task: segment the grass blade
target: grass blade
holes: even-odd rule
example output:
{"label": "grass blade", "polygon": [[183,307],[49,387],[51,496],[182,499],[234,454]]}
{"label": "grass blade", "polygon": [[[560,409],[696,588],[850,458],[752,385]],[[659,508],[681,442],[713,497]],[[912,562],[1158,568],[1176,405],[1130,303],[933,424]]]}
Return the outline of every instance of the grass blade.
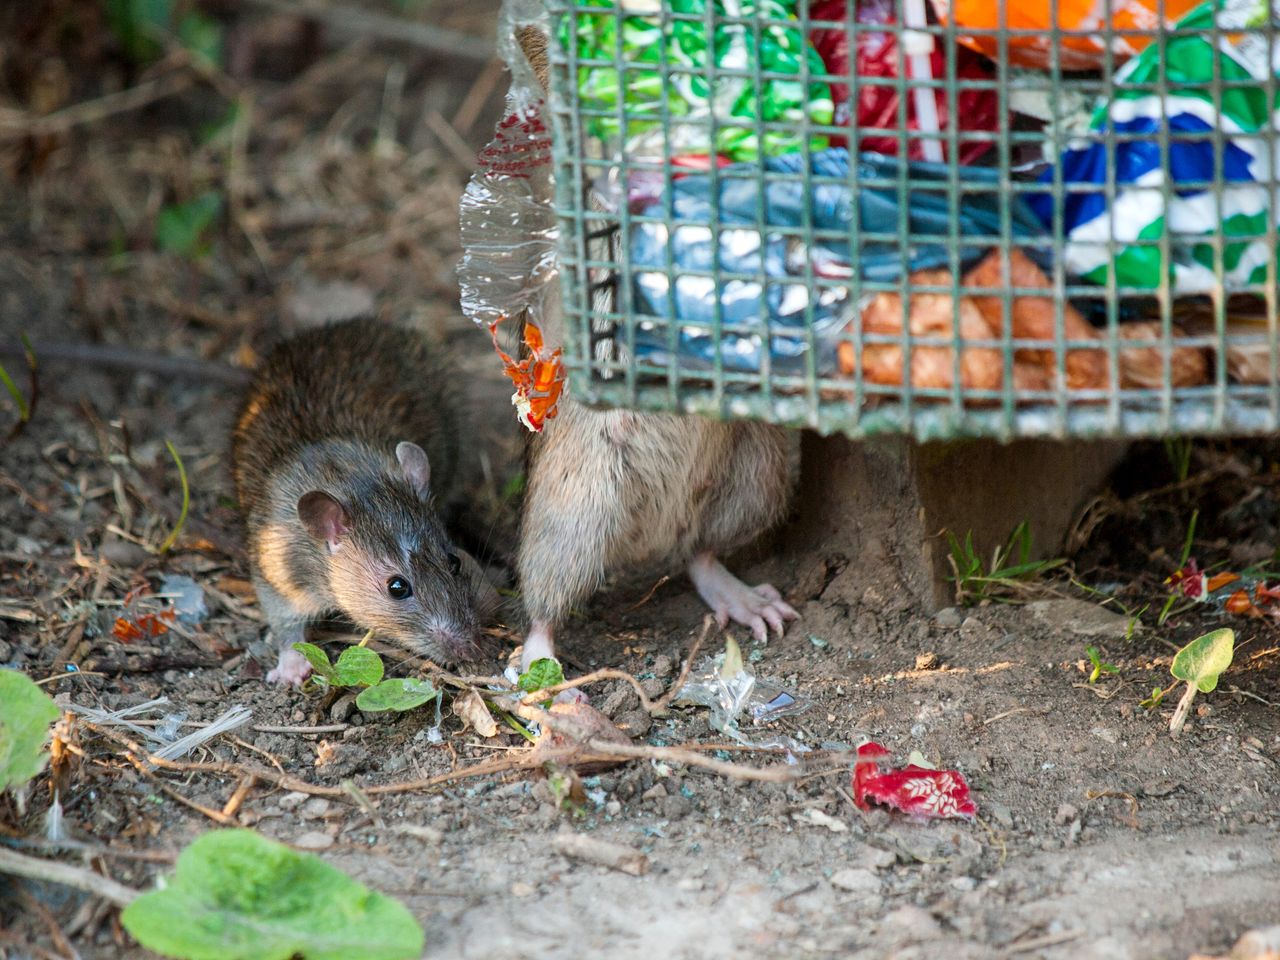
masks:
{"label": "grass blade", "polygon": [[171,441],[166,440],[165,444],[178,469],[182,493],[182,503],[179,517],[172,531],[158,549],[159,554],[167,553],[176,542],[185,524],[189,510],[190,494],[187,475],[183,461]]}

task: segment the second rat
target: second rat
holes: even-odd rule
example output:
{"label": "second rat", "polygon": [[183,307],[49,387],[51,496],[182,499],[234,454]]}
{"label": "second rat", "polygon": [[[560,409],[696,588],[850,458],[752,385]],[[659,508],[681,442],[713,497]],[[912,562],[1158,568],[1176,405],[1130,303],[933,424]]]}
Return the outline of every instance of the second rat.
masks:
{"label": "second rat", "polygon": [[365,318],[307,331],[275,347],[256,375],[236,424],[231,448],[237,497],[246,519],[251,572],[262,611],[280,648],[280,661],[267,680],[298,684],[311,670],[292,644],[302,640],[305,623],[335,611],[416,655],[451,663],[474,658],[481,653],[480,621],[498,605],[496,592],[472,559],[451,542],[436,508],[455,494],[462,434],[461,412],[449,388],[448,367],[422,334]]}

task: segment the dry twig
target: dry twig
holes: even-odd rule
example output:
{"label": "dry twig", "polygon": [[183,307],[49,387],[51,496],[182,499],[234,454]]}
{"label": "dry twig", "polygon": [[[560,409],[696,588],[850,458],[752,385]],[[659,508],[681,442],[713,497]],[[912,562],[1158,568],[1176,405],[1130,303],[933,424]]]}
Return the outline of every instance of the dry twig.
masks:
{"label": "dry twig", "polygon": [[126,906],[137,896],[138,892],[90,870],[59,862],[30,857],[0,846],[0,873],[4,873],[72,887],[106,899],[120,906]]}

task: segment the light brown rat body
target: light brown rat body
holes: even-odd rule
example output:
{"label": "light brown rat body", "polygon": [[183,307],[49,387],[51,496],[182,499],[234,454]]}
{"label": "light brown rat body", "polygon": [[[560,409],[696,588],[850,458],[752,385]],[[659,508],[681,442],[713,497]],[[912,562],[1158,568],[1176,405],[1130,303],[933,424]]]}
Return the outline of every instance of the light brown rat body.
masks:
{"label": "light brown rat body", "polygon": [[756,423],[725,423],[693,417],[623,411],[596,411],[565,400],[558,415],[532,443],[529,479],[518,554],[518,570],[522,596],[531,624],[522,659],[525,668],[535,659],[554,655],[553,632],[571,608],[595,591],[610,572],[641,565],[683,565],[722,625],[732,618],[763,638],[770,629],[779,633],[796,614],[771,585],[748,587],[722,566],[717,556],[744,545],[784,517],[795,475],[795,438],[782,428]]}
{"label": "light brown rat body", "polygon": [[[799,616],[770,584],[749,587],[728,571],[717,557],[754,539],[784,517],[798,471],[797,435],[776,426],[751,422],[726,423],[693,416],[588,409],[564,397],[558,413],[531,442],[528,480],[517,560],[520,589],[530,625],[521,656],[524,669],[536,659],[554,656],[554,631],[571,609],[597,589],[610,572],[641,565],[685,566],[697,590],[723,626],[731,619],[748,627],[762,640],[771,629],[781,635],[786,622]],[[543,91],[548,89],[547,37],[536,27],[523,26],[515,37]],[[562,311],[553,284],[543,316],[548,343],[564,342]]]}
{"label": "light brown rat body", "polygon": [[480,653],[479,619],[495,605],[496,595],[472,559],[452,545],[435,507],[451,499],[457,479],[462,424],[443,362],[421,334],[364,319],[311,330],[280,344],[268,356],[251,385],[233,434],[232,456],[237,495],[246,519],[251,570],[263,612],[281,648],[280,663],[267,679],[299,683],[307,674],[306,662],[292,649],[309,621],[333,611],[418,655],[453,663]]}

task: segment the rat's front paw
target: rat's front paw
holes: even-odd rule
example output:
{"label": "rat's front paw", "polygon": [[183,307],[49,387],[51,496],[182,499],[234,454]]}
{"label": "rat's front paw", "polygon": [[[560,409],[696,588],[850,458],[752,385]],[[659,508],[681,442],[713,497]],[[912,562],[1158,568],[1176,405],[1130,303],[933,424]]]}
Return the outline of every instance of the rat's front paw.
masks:
{"label": "rat's front paw", "polygon": [[280,683],[295,687],[300,686],[312,674],[312,667],[303,655],[297,651],[290,648],[281,651],[278,662],[276,667],[268,673],[266,679],[268,683]]}
{"label": "rat's front paw", "polygon": [[749,628],[757,640],[765,642],[771,629],[779,636],[783,634],[786,621],[797,619],[799,614],[781,598],[781,593],[767,583],[752,588],[734,576],[711,554],[700,554],[690,563],[689,574],[700,595],[712,610],[720,627],[724,627],[731,620]]}

